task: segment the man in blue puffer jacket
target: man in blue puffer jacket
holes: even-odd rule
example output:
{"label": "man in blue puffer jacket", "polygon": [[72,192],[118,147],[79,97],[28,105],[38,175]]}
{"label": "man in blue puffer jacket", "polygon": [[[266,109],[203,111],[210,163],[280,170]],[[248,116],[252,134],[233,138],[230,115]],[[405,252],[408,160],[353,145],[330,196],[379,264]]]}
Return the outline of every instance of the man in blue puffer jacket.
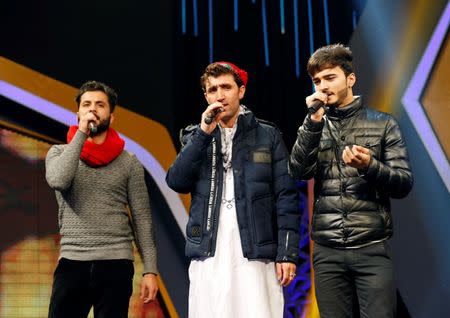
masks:
{"label": "man in blue puffer jacket", "polygon": [[248,76],[246,72],[228,61],[209,64],[201,78],[201,84],[209,106],[204,111],[199,125],[186,127],[181,134],[182,149],[165,178],[170,188],[181,193],[191,193],[191,207],[186,232],[187,237],[186,254],[191,260],[189,271],[190,282],[189,317],[283,317],[283,300],[282,287],[287,285],[294,279],[298,257],[299,226],[300,218],[296,187],[287,170],[288,153],[277,128],[273,124],[257,119],[240,101],[244,96]]}

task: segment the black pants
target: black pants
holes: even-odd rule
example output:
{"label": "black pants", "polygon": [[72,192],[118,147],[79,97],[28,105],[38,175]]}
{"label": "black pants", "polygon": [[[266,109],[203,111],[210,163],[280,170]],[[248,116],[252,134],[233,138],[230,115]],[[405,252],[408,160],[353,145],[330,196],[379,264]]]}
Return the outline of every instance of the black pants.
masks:
{"label": "black pants", "polygon": [[392,258],[388,242],[384,241],[356,249],[336,249],[323,246],[316,243],[314,247],[313,262],[315,272],[314,277],[317,301],[321,318],[352,318],[355,297],[359,303],[360,318],[373,318],[377,317],[388,318],[395,317],[396,297]]}
{"label": "black pants", "polygon": [[92,305],[94,308],[94,316],[97,318],[111,318],[128,317],[129,300],[132,293],[132,281],[134,273],[133,261],[127,260],[78,261],[61,258],[54,274],[53,286],[49,310],[49,318],[78,318],[87,317]]}

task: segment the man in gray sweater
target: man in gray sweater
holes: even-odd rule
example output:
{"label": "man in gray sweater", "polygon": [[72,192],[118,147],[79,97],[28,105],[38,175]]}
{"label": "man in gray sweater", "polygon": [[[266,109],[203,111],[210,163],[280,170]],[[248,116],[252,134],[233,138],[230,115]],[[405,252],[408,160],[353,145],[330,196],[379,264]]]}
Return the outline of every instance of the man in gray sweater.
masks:
{"label": "man in gray sweater", "polygon": [[155,299],[158,288],[156,278],[156,250],[153,235],[149,198],[144,178],[144,171],[142,166],[134,155],[124,150],[124,141],[110,126],[114,119],[113,111],[117,102],[117,95],[111,88],[100,82],[91,81],[82,85],[76,97],[78,108],[78,126],[71,126],[68,133],[68,143],[64,145],[55,145],[49,151],[46,158],[46,178],[50,187],[54,189],[59,207],[58,219],[61,238],[61,249],[59,262],[54,274],[54,279],[49,311],[49,317],[65,318],[70,317],[86,317],[93,305],[95,317],[127,317],[130,297],[132,293],[132,279],[134,274],[132,241],[134,240],[144,264],[144,273],[141,285],[141,299],[146,303]]}

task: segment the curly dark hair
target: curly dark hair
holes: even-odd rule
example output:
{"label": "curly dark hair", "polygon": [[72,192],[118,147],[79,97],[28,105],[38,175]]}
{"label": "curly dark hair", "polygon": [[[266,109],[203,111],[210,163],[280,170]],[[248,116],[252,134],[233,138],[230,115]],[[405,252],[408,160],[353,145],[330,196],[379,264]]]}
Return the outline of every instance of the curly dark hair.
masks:
{"label": "curly dark hair", "polygon": [[111,88],[105,84],[101,82],[95,81],[91,80],[93,81],[88,81],[83,84],[82,85],[79,90],[75,98],[76,103],[77,101],[78,108],[80,107],[80,103],[81,97],[85,92],[92,91],[101,91],[105,93],[107,95],[110,108],[110,112],[113,113],[116,106],[118,102],[118,97],[116,92]]}
{"label": "curly dark hair", "polygon": [[212,63],[207,66],[203,74],[200,78],[200,84],[204,92],[206,89],[206,82],[209,76],[216,78],[224,74],[229,74],[233,75],[235,81],[239,88],[243,85],[244,85],[242,79],[230,68],[218,63]]}
{"label": "curly dark hair", "polygon": [[353,59],[352,52],[349,47],[345,47],[344,45],[340,44],[334,44],[322,47],[316,50],[309,59],[307,65],[307,71],[312,78],[316,73],[321,71],[327,68],[332,68],[338,66],[343,70],[345,75],[347,76],[354,72],[352,61]]}

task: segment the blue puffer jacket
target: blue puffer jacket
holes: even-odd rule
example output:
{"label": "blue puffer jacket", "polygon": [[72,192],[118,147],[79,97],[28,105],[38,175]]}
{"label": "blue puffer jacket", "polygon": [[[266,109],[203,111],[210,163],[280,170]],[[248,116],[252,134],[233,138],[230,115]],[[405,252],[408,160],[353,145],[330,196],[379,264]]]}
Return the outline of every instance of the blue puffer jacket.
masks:
{"label": "blue puffer jacket", "polygon": [[[289,177],[287,167],[288,153],[277,128],[270,124],[256,119],[249,110],[245,108],[245,112],[238,117],[238,125],[233,141],[232,158],[237,216],[242,246],[243,255],[249,259],[268,259],[280,262],[298,262],[299,225],[300,217],[298,206],[298,194],[293,180]],[[186,230],[187,237],[186,252],[187,257],[196,258],[214,256],[216,243],[223,179],[223,167],[222,163],[220,129],[216,128],[211,135],[206,134],[197,126],[191,126],[182,131],[181,138],[183,148],[167,173],[166,180],[170,188],[181,193],[191,193],[191,202],[189,218]]]}

